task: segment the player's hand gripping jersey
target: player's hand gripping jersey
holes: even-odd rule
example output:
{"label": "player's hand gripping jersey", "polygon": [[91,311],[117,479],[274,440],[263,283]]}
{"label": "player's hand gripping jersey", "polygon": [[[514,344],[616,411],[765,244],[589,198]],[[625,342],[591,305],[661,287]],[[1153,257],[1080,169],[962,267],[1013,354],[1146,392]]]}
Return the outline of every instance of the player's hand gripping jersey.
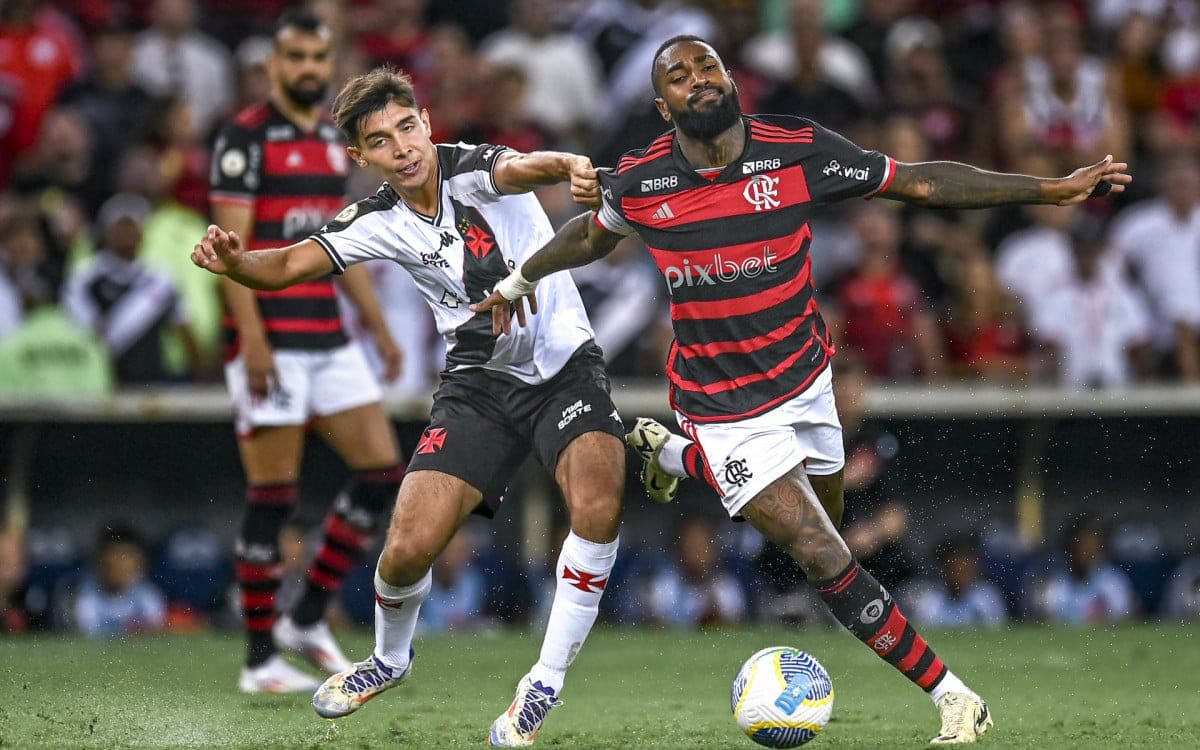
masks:
{"label": "player's hand gripping jersey", "polygon": [[500,337],[493,335],[491,312],[472,313],[467,305],[484,300],[496,284],[553,236],[553,230],[537,198],[531,194],[508,195],[499,193],[491,174],[498,156],[508,149],[490,145],[473,146],[461,144],[436,146],[440,173],[438,215],[426,216],[412,210],[386,182],[376,194],[347,207],[313,237],[327,250],[339,272],[351,264],[372,259],[394,260],[408,270],[434,312],[438,329],[447,341],[447,370],[481,366],[511,375],[527,383],[541,383],[553,376],[582,344],[594,338],[578,293],[567,271],[548,276],[538,287],[539,312],[527,326]]}
{"label": "player's hand gripping jersey", "polygon": [[715,174],[700,174],[682,157],[673,132],[656,139],[645,150],[626,154],[614,171],[601,171],[603,204],[595,219],[610,232],[638,235],[645,241],[668,287],[676,339],[668,361],[672,406],[696,422],[735,420],[762,413],[804,390],[825,367],[833,348],[815,300],[811,272],[809,219],[820,203],[871,195],[885,189],[895,172],[895,162],[884,154],[865,151],[844,138],[808,120],[784,115],[743,117],[748,132],[744,155]]}

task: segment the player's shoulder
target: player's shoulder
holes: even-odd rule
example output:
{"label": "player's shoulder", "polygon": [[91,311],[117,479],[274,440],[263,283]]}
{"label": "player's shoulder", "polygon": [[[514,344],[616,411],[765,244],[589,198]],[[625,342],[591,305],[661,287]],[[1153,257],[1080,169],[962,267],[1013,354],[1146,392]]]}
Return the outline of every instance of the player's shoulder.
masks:
{"label": "player's shoulder", "polygon": [[606,172],[608,176],[620,179],[634,179],[633,175],[658,167],[668,162],[675,144],[675,130],[671,129],[656,138],[644,148],[631,150],[622,155],[619,159],[615,168]]}
{"label": "player's shoulder", "polygon": [[798,143],[811,143],[827,130],[813,120],[799,116],[778,114],[755,114],[747,117],[749,132],[755,140],[775,142]]}
{"label": "player's shoulder", "polygon": [[384,183],[377,192],[348,205],[323,226],[319,233],[333,233],[345,231],[367,218],[390,210],[398,203],[399,197],[388,184]]}
{"label": "player's shoulder", "polygon": [[496,160],[501,154],[513,150],[506,146],[487,143],[475,144],[460,141],[455,143],[441,143],[434,145],[444,179],[469,172],[481,170],[490,172]]}
{"label": "player's shoulder", "polygon": [[272,117],[274,109],[267,101],[248,106],[235,114],[224,127],[225,131],[239,130],[247,132],[252,132],[262,129]]}

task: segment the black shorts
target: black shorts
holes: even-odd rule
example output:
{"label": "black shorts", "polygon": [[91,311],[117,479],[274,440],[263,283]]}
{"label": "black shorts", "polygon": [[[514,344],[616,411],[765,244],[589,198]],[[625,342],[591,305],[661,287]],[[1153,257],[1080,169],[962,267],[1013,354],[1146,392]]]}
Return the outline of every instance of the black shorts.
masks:
{"label": "black shorts", "polygon": [[541,384],[530,385],[504,375],[478,368],[442,373],[440,386],[435,394],[430,421],[408,463],[408,471],[433,470],[456,476],[482,492],[483,501],[474,512],[492,518],[510,479],[533,448],[541,464],[553,475],[560,453],[577,436],[597,430],[623,439],[624,428],[611,397],[610,386],[600,349],[592,341],[578,348],[556,376]]}

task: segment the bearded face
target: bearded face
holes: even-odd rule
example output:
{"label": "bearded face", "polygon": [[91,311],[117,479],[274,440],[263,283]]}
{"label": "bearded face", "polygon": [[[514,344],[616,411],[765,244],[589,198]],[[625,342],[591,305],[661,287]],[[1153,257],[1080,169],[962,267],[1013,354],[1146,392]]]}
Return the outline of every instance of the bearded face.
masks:
{"label": "bearded face", "polygon": [[681,132],[689,137],[700,140],[709,140],[723,133],[739,121],[742,113],[736,87],[732,85],[728,91],[724,91],[717,84],[695,92],[688,97],[683,107],[677,108],[668,105],[668,110],[675,125]]}

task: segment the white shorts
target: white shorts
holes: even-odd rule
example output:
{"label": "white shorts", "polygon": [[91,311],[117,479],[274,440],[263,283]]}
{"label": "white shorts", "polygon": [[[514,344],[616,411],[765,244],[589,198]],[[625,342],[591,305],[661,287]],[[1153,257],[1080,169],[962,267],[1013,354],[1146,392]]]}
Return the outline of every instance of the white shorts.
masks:
{"label": "white shorts", "polygon": [[843,433],[834,402],[831,369],[827,367],[806,390],[790,400],[758,416],[734,422],[714,423],[696,423],[677,413],[677,419],[686,435],[696,442],[713,474],[723,505],[731,517],[737,515],[744,505],[770,484],[802,464],[807,474],[832,475],[844,467]]}
{"label": "white shorts", "polygon": [[273,355],[278,379],[266,397],[252,396],[249,390],[243,357],[239,355],[225,365],[225,379],[234,405],[236,429],[239,435],[247,436],[257,427],[307,424],[312,418],[331,415],[381,400],[381,389],[370,369],[359,344],[352,342],[342,347],[326,350],[276,350]]}

